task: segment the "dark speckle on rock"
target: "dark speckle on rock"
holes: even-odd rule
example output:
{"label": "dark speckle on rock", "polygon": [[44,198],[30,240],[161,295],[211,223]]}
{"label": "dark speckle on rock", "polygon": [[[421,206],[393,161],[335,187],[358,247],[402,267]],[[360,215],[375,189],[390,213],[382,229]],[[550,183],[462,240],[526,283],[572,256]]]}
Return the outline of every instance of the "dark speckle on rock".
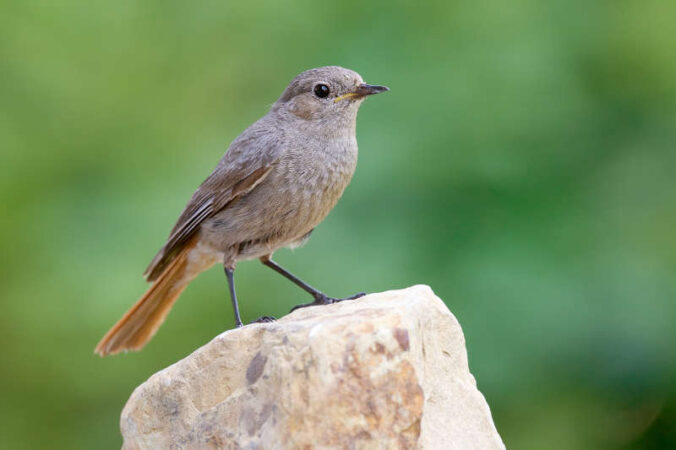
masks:
{"label": "dark speckle on rock", "polygon": [[403,351],[408,351],[410,347],[409,342],[409,334],[407,329],[401,328],[394,328],[393,334],[400,346]]}
{"label": "dark speckle on rock", "polygon": [[267,361],[267,357],[258,352],[252,360],[247,369],[246,374],[247,383],[252,384],[256,382],[263,372],[265,365]]}

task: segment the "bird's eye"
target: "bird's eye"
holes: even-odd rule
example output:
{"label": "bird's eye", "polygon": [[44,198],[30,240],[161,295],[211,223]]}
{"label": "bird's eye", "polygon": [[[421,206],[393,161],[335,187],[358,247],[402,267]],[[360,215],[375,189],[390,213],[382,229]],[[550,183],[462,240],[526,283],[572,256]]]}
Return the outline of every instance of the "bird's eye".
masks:
{"label": "bird's eye", "polygon": [[324,84],[317,84],[314,88],[314,93],[317,97],[321,98],[325,98],[330,94],[330,90],[328,86]]}

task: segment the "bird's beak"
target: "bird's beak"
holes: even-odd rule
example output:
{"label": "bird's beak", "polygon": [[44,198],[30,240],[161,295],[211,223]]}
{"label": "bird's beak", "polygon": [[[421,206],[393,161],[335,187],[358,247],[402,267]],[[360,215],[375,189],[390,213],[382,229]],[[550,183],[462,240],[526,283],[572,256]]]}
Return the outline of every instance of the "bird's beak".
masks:
{"label": "bird's beak", "polygon": [[372,95],[384,92],[389,91],[389,88],[385,86],[375,85],[366,84],[362,83],[356,89],[355,93],[360,96],[365,96]]}
{"label": "bird's beak", "polygon": [[334,102],[338,102],[350,98],[362,98],[367,96],[389,91],[389,88],[385,86],[373,85],[362,83],[353,91],[338,97],[334,99]]}

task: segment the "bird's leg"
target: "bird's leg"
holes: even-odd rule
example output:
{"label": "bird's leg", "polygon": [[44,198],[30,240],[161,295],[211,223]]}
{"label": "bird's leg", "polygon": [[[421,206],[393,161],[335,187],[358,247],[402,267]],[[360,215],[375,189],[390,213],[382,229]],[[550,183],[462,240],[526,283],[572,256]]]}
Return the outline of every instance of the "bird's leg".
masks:
{"label": "bird's leg", "polygon": [[310,303],[298,305],[291,309],[291,312],[297,309],[310,306],[323,305],[335,303],[346,300],[350,300],[365,296],[364,291],[346,298],[336,298],[330,297],[306,283],[279,265],[268,257],[264,257],[260,259],[263,264],[271,268],[300,287],[314,297],[315,301]]}
{"label": "bird's leg", "polygon": [[228,265],[224,265],[225,272],[228,282],[230,295],[234,311],[235,321],[235,326],[238,328],[243,326],[240,315],[236,294],[234,280],[234,268],[228,267]]}

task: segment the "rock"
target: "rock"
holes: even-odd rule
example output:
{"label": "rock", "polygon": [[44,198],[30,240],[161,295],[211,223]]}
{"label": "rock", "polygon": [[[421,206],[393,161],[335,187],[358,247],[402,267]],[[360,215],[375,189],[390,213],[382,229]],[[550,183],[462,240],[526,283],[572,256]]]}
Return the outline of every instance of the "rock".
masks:
{"label": "rock", "polygon": [[492,421],[489,408],[469,371],[464,337],[460,325],[441,300],[427,286],[416,286],[406,289],[369,295],[360,299],[327,306],[300,309],[273,323],[254,324],[225,332],[184,359],[154,375],[135,390],[122,412],[121,425],[125,449],[192,448],[294,449],[328,448],[333,449],[379,449],[402,448],[440,449],[503,449],[504,445]]}

